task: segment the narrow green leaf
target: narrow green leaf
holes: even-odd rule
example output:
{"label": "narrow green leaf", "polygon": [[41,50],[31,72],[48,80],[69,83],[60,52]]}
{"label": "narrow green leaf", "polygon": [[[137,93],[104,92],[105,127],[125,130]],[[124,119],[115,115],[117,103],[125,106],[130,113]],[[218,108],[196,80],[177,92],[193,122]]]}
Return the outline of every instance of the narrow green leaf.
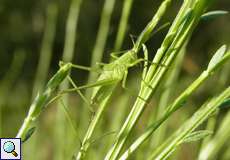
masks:
{"label": "narrow green leaf", "polygon": [[34,127],[30,128],[27,132],[25,137],[22,141],[23,143],[29,139],[32,135],[34,132],[36,128],[37,127]]}
{"label": "narrow green leaf", "polygon": [[197,131],[193,132],[186,137],[185,138],[183,141],[183,143],[187,143],[197,141],[206,137],[212,134],[214,132],[207,130],[199,130],[201,131]]}
{"label": "narrow green leaf", "polygon": [[216,66],[221,60],[226,51],[226,45],[224,45],[220,47],[216,52],[210,61],[208,66],[208,70],[210,70]]}
{"label": "narrow green leaf", "polygon": [[223,108],[229,108],[230,106],[230,98],[227,99],[218,107],[222,109]]}
{"label": "narrow green leaf", "polygon": [[208,20],[213,19],[220,16],[227,14],[228,14],[228,11],[220,10],[214,10],[216,11],[211,11],[206,13],[201,16],[201,19],[204,20]]}
{"label": "narrow green leaf", "polygon": [[190,19],[193,13],[193,9],[192,8],[188,8],[188,10],[187,10],[185,15],[184,16],[181,21],[181,25],[182,24],[188,20],[189,19]]}

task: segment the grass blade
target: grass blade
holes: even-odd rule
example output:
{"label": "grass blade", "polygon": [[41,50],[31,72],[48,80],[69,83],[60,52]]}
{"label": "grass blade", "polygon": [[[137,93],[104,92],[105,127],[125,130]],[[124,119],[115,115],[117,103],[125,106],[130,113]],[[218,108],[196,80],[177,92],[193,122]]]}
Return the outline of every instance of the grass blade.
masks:
{"label": "grass blade", "polygon": [[230,96],[230,87],[228,87],[217,97],[212,99],[211,101],[205,103],[189,120],[184,123],[182,127],[181,126],[175,134],[174,134],[163,144],[156,150],[154,148],[154,152],[151,155],[149,159],[161,160],[168,156],[168,154],[175,150],[178,146],[179,145],[184,142],[185,138],[189,135],[200,125],[206,120],[210,117],[209,116],[213,114],[219,106],[226,98]]}

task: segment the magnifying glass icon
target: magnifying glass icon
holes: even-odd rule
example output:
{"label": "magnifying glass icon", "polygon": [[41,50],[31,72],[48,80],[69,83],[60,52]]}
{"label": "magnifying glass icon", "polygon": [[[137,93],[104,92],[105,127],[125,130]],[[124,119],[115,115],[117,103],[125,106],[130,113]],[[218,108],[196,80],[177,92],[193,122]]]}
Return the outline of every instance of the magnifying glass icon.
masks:
{"label": "magnifying glass icon", "polygon": [[16,157],[18,156],[18,155],[15,150],[15,146],[13,142],[9,141],[8,141],[3,144],[3,148],[5,152],[10,153]]}

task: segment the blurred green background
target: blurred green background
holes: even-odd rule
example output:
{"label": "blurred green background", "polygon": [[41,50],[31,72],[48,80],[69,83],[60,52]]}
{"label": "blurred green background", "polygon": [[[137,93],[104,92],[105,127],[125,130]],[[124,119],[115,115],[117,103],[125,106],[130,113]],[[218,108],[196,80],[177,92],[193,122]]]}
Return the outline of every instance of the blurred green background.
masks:
{"label": "blurred green background", "polygon": [[[58,68],[58,63],[62,58],[65,36],[66,22],[70,4],[70,0],[22,0],[18,1],[6,0],[0,0],[0,92],[1,118],[2,124],[1,129],[1,137],[14,137],[21,125],[31,103],[36,70],[38,63],[41,50],[43,36],[47,21],[47,8],[51,3],[57,8],[57,22],[54,28],[56,29],[54,39],[52,46],[52,57],[47,79],[51,77]],[[200,22],[189,42],[185,58],[183,62],[182,69],[177,85],[178,89],[174,94],[176,96],[204,69],[215,50],[223,44],[230,45],[230,14],[228,14],[213,20]],[[99,25],[104,0],[82,0],[78,24],[73,63],[82,65],[89,66],[92,52],[95,42]],[[25,154],[24,159],[52,159],[55,154],[55,133],[54,129],[56,109],[54,105],[51,105],[39,120],[39,126],[34,137],[39,140],[33,143],[37,151],[33,150],[33,145],[28,141],[25,145]],[[122,50],[129,49],[132,45],[130,34],[135,38],[142,30],[151,18],[161,2],[156,0],[134,0],[123,45]],[[117,32],[123,4],[123,0],[116,0],[112,16],[107,40],[103,56],[103,61],[108,62],[109,55],[113,49]],[[222,89],[217,87],[220,83],[217,74],[212,78],[194,95],[190,101],[190,105],[194,107],[199,105],[206,99]],[[146,43],[152,60],[157,49],[160,45],[168,29],[165,29],[157,34]],[[175,0],[164,17],[161,23],[172,22],[183,0]],[[78,96],[72,95],[71,102],[71,110],[78,124],[83,122],[78,117],[81,113],[77,112],[79,107],[77,104],[80,99]],[[216,0],[209,10],[230,10],[230,0]],[[88,73],[84,71],[74,70],[72,75],[78,85],[86,84]],[[78,142],[77,140],[71,140],[65,137],[60,137],[62,141],[68,141],[76,147]],[[195,108],[190,107],[190,109],[179,111],[176,115],[182,112],[189,114],[193,112]],[[111,110],[107,112],[108,118],[113,114]],[[183,122],[183,117],[180,118],[177,123]],[[184,154],[186,155],[189,149],[185,149]],[[125,91],[119,90],[117,94]],[[99,147],[104,144],[101,141]],[[128,86],[133,86],[131,82]],[[72,148],[74,152],[77,148]],[[135,74],[131,74],[135,78]]]}

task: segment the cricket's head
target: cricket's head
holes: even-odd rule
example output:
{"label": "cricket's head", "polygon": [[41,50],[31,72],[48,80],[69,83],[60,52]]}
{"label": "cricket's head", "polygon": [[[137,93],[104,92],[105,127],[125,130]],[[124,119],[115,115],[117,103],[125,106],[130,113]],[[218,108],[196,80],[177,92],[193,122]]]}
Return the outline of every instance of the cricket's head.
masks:
{"label": "cricket's head", "polygon": [[129,53],[130,51],[129,55],[130,53],[130,61],[131,63],[134,62],[138,59],[137,54],[138,53],[134,50],[130,50]]}

